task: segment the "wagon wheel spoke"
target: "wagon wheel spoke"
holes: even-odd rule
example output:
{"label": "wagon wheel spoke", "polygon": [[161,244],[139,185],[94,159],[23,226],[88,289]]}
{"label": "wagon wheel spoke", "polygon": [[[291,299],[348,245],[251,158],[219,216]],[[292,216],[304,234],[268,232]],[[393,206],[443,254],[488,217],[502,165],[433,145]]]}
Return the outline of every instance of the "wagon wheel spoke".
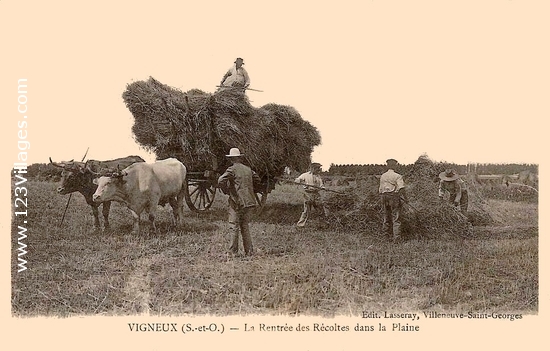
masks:
{"label": "wagon wheel spoke", "polygon": [[206,202],[204,203],[211,203],[211,200],[209,194],[209,190],[207,187],[205,193],[204,191],[204,195]]}
{"label": "wagon wheel spoke", "polygon": [[185,194],[185,198],[188,205],[191,210],[197,212],[203,212],[209,209],[214,201],[216,189],[210,181],[201,179],[197,180],[193,179],[188,180],[188,185],[187,190]]}
{"label": "wagon wheel spoke", "polygon": [[190,194],[191,197],[201,188],[197,186],[196,187]]}
{"label": "wagon wheel spoke", "polygon": [[198,195],[198,209],[203,209],[204,207],[204,189],[201,188]]}
{"label": "wagon wheel spoke", "polygon": [[202,188],[199,194],[199,209],[201,209],[204,207],[202,206],[205,202],[204,197],[204,191]]}
{"label": "wagon wheel spoke", "polygon": [[202,209],[201,204],[201,200],[200,193],[198,193],[193,202],[194,203],[197,210],[201,210]]}
{"label": "wagon wheel spoke", "polygon": [[207,187],[208,193],[209,191],[212,196],[212,200],[213,202],[213,198],[215,195],[215,189],[213,188],[208,188]]}

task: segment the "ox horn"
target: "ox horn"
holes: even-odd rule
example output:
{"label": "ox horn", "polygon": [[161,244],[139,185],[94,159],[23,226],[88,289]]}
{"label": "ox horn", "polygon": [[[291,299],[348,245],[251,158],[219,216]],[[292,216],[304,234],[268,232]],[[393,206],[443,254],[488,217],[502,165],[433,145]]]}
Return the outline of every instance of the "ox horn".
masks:
{"label": "ox horn", "polygon": [[86,170],[87,170],[93,174],[94,175],[98,176],[102,176],[102,174],[94,171],[92,170],[90,165],[87,161],[85,165]]}
{"label": "ox horn", "polygon": [[65,168],[65,164],[61,164],[53,162],[50,156],[49,158],[50,164],[54,165],[55,167],[64,168]]}
{"label": "ox horn", "polygon": [[116,167],[116,169],[112,171],[111,175],[109,176],[115,178],[120,177],[122,176],[120,170],[119,164],[117,164]]}
{"label": "ox horn", "polygon": [[113,172],[111,177],[115,178],[119,178],[124,176],[128,174],[120,169],[120,164],[117,164],[116,169],[117,170]]}
{"label": "ox horn", "polygon": [[117,170],[113,172],[112,177],[117,178],[121,178],[128,175],[128,173],[123,169],[121,169],[120,164],[117,164],[116,169]]}

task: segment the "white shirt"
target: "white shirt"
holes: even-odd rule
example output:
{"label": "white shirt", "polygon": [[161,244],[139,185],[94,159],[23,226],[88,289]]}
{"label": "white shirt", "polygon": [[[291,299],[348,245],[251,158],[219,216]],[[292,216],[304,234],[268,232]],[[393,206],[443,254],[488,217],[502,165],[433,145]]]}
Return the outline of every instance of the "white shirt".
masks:
{"label": "white shirt", "polygon": [[238,83],[243,86],[246,87],[250,85],[250,80],[247,71],[242,66],[237,69],[235,63],[227,72],[224,80],[222,86],[233,86],[233,83]]}
{"label": "white shirt", "polygon": [[405,187],[404,182],[402,176],[390,168],[388,171],[381,175],[380,180],[379,193],[387,193],[398,192],[400,189]]}
{"label": "white shirt", "polygon": [[[304,183],[308,185],[311,185],[321,187],[323,186],[323,182],[321,177],[318,175],[313,174],[311,171],[302,174],[297,178],[295,180],[296,183]],[[305,189],[308,189],[308,187],[304,186]]]}

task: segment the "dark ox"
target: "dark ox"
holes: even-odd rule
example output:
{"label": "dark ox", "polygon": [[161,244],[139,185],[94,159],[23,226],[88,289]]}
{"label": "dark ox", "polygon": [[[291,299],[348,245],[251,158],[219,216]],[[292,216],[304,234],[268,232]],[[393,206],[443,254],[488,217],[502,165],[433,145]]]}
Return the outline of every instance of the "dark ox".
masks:
{"label": "dark ox", "polygon": [[136,163],[111,176],[103,176],[95,180],[98,187],[93,196],[93,201],[116,201],[126,204],[134,217],[134,229],[139,235],[140,231],[140,215],[146,209],[152,229],[156,232],[155,217],[157,206],[168,202],[172,206],[174,224],[181,224],[183,217],[183,210],[184,198],[187,185],[186,180],[186,167],[173,157],[150,164],[146,163]]}
{"label": "dark ox", "polygon": [[[67,162],[55,163],[50,159],[50,163],[55,166],[63,169],[62,174],[61,183],[57,190],[58,193],[63,195],[75,192],[79,192],[84,196],[86,203],[92,207],[94,219],[94,229],[100,229],[99,213],[98,208],[102,203],[93,201],[93,195],[97,188],[97,185],[93,183],[93,179],[98,177],[103,172],[113,172],[118,169],[125,168],[134,163],[139,162],[146,162],[140,156],[129,156],[127,157],[104,161],[89,160],[85,163],[71,161]],[[108,230],[110,226],[108,220],[110,208],[110,202],[103,203],[102,212],[104,220],[104,228]]]}

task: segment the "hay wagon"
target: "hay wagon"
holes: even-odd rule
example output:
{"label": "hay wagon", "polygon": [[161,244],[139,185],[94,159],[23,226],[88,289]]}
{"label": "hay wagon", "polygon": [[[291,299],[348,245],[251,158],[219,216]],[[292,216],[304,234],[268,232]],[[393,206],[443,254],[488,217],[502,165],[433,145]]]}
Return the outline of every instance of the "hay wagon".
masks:
{"label": "hay wagon", "polygon": [[146,81],[139,81],[128,84],[123,96],[124,102],[134,117],[133,133],[136,141],[147,150],[152,152],[160,159],[174,157],[180,160],[188,169],[186,201],[191,211],[204,212],[212,206],[218,189],[217,180],[230,164],[225,156],[231,147],[238,147],[244,154],[244,163],[251,167],[262,181],[255,191],[260,209],[265,203],[268,195],[275,187],[276,177],[283,176],[285,166],[298,170],[305,170],[309,165],[313,148],[321,143],[320,135],[317,129],[307,121],[303,119],[294,107],[270,103],[258,108],[251,105],[247,96],[240,91],[226,90],[210,93],[195,89],[184,92],[161,83],[151,77]]}

